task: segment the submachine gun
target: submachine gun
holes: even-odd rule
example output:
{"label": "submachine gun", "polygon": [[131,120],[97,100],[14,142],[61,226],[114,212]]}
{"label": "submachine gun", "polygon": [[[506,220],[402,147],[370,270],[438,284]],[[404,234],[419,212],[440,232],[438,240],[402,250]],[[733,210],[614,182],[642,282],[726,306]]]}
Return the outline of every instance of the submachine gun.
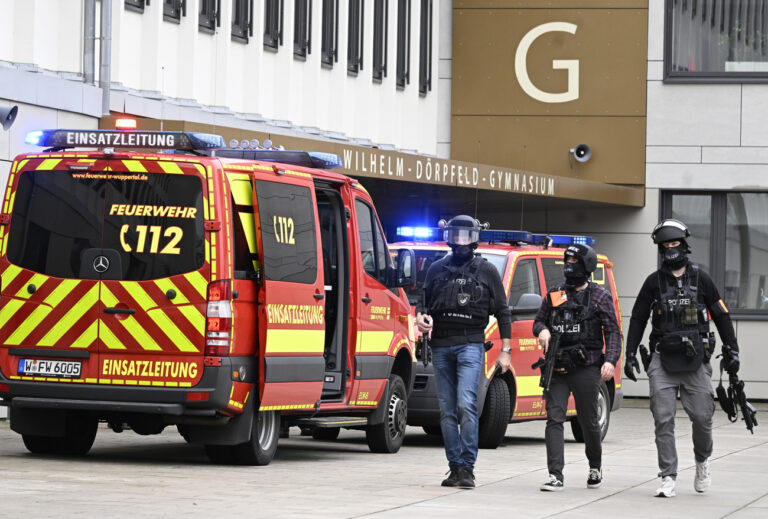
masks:
{"label": "submachine gun", "polygon": [[545,357],[541,357],[530,367],[533,369],[540,369],[541,371],[539,386],[543,388],[545,392],[549,391],[551,381],[556,362],[556,359],[559,348],[559,334],[552,334],[550,338],[549,345],[545,355]]}
{"label": "submachine gun", "polygon": [[421,360],[425,368],[431,363],[432,359],[432,353],[431,348],[429,344],[429,339],[428,334],[422,334],[420,338],[416,342],[416,357]]}
{"label": "submachine gun", "polygon": [[724,412],[727,414],[729,421],[736,422],[740,411],[748,430],[754,435],[753,428],[757,426],[756,414],[757,412],[753,405],[749,403],[744,392],[744,382],[738,378],[737,374],[729,374],[729,385],[727,389],[723,387],[722,378],[725,364],[732,354],[730,347],[724,344],[723,348],[722,359],[720,363],[720,381],[716,391],[719,403]]}

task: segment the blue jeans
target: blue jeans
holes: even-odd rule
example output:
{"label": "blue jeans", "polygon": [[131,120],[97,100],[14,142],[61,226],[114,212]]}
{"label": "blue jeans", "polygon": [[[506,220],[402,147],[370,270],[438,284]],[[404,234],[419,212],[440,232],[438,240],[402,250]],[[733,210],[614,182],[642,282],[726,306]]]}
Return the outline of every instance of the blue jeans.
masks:
{"label": "blue jeans", "polygon": [[480,343],[453,345],[433,348],[433,362],[440,412],[440,423],[447,457],[450,469],[457,469],[462,466],[473,469],[478,451],[478,430],[477,395],[484,357],[484,346]]}

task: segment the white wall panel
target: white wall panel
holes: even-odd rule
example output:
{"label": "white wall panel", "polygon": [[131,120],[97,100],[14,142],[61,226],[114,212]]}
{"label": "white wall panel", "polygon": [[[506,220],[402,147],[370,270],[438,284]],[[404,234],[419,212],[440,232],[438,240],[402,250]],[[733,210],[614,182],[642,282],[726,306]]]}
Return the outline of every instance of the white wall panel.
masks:
{"label": "white wall panel", "polygon": [[647,164],[646,183],[649,188],[674,189],[713,190],[725,189],[748,190],[762,190],[766,188],[766,183],[764,179],[768,178],[768,165],[762,164]]}
{"label": "white wall panel", "polygon": [[763,84],[759,85],[743,85],[742,122],[741,144],[744,146],[768,146],[768,134],[766,122],[768,119],[768,87]]}

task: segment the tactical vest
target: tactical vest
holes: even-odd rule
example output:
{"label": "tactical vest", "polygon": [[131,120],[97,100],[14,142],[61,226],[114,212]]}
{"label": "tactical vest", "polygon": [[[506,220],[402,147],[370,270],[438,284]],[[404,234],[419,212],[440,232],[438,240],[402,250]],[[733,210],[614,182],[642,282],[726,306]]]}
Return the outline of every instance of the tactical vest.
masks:
{"label": "tactical vest", "polygon": [[709,330],[709,317],[706,305],[700,300],[698,287],[699,275],[698,265],[690,265],[694,275],[676,278],[676,284],[668,285],[666,276],[657,273],[659,288],[659,299],[655,301],[652,311],[652,325],[659,339],[655,349],[660,354],[663,366],[669,371],[674,372],[696,371],[708,355],[707,341]]}
{"label": "tactical vest", "polygon": [[487,324],[490,312],[491,294],[489,287],[478,278],[479,267],[487,260],[476,255],[472,260],[460,266],[452,265],[449,260],[441,266],[441,270],[432,282],[431,293],[431,301],[427,311],[441,324],[455,325],[456,328],[473,328],[483,330]]}
{"label": "tactical vest", "polygon": [[548,294],[551,309],[548,327],[553,334],[558,334],[560,339],[560,349],[566,349],[581,346],[587,349],[603,351],[602,322],[590,304],[595,284],[590,283],[585,290],[584,304],[579,304],[569,297],[565,302],[553,301],[553,294],[565,294],[563,285]]}

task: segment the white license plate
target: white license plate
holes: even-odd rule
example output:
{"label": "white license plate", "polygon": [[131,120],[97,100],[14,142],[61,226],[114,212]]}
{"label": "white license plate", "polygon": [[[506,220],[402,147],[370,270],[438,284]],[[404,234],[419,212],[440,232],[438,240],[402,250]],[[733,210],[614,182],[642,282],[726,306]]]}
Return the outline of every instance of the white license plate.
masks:
{"label": "white license plate", "polygon": [[59,377],[79,377],[81,373],[81,361],[50,360],[28,359],[19,359],[18,373],[25,375],[39,375]]}

